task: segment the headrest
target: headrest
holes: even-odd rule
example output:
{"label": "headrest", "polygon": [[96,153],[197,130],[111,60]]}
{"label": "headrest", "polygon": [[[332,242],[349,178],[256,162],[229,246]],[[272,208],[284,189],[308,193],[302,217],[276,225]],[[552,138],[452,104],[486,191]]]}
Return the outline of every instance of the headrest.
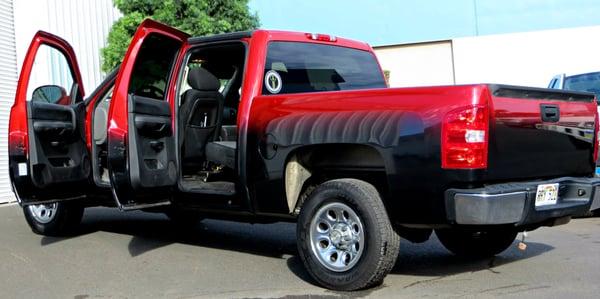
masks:
{"label": "headrest", "polygon": [[218,79],[212,74],[206,70],[200,67],[196,67],[189,70],[188,79],[188,83],[193,89],[205,91],[218,91],[220,87],[220,83]]}

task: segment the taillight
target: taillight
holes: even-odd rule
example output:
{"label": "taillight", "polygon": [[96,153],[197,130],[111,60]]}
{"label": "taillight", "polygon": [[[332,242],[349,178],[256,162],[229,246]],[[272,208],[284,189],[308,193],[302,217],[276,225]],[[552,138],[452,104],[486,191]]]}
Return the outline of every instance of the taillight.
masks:
{"label": "taillight", "polygon": [[484,106],[469,106],[450,111],[445,117],[442,126],[442,137],[441,148],[442,168],[451,169],[478,169],[487,167],[489,124],[489,115],[488,108]]}

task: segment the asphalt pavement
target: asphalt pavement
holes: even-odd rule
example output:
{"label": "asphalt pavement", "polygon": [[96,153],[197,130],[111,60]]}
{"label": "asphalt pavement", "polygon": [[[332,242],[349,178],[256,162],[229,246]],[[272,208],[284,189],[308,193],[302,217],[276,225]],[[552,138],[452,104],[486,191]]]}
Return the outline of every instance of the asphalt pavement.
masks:
{"label": "asphalt pavement", "polygon": [[262,225],[243,224],[224,221],[205,220],[194,227],[182,230],[173,225],[163,215],[138,212],[120,212],[114,209],[96,208],[86,210],[81,228],[75,236],[64,238],[43,237],[32,233],[26,223],[19,207],[15,205],[0,206],[0,298],[277,298],[346,298],[350,297],[407,298],[437,297],[442,298],[471,297],[536,298],[597,298],[600,293],[600,218],[577,219],[564,226],[540,229],[528,234],[526,251],[519,251],[515,244],[509,249],[492,259],[477,261],[465,261],[450,255],[434,237],[424,244],[413,244],[403,240],[397,264],[382,286],[374,289],[351,293],[335,292],[319,288],[305,270],[297,256],[294,225],[285,223]]}

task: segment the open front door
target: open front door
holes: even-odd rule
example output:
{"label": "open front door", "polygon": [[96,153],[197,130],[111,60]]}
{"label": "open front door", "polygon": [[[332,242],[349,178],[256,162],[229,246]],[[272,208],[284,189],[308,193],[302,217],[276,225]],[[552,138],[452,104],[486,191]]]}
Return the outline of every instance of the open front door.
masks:
{"label": "open front door", "polygon": [[90,186],[90,161],[85,141],[85,106],[83,100],[84,94],[81,77],[73,49],[66,41],[54,35],[40,31],[34,36],[23,63],[14,103],[11,109],[9,128],[9,172],[15,193],[21,203],[28,204],[58,201],[83,197]]}
{"label": "open front door", "polygon": [[171,193],[177,181],[178,172],[175,140],[171,107],[167,100],[168,82],[171,78],[171,71],[177,55],[188,35],[175,29],[151,20],[145,20],[137,29],[118,73],[109,112],[108,147],[108,161],[110,177],[114,195],[120,209],[136,209],[169,204]]}

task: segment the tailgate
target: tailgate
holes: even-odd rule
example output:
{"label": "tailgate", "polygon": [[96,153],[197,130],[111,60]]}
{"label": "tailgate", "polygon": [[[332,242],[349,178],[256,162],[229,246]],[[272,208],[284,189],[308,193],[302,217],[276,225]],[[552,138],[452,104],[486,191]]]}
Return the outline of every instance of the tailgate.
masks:
{"label": "tailgate", "polygon": [[500,179],[515,178],[516,173],[521,178],[534,178],[586,175],[594,174],[595,164],[593,160],[595,140],[594,135],[597,107],[593,94],[566,91],[499,85],[490,85],[491,101],[493,112],[491,116],[488,170]]}

